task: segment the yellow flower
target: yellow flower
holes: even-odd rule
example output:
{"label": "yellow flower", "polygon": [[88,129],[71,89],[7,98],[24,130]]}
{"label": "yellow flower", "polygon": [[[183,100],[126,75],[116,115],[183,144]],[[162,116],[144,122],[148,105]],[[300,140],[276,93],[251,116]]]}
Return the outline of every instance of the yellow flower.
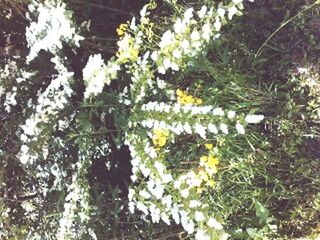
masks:
{"label": "yellow flower", "polygon": [[197,187],[197,193],[200,194],[203,192],[203,188],[199,187],[198,189]]}
{"label": "yellow flower", "polygon": [[208,159],[208,157],[206,156],[201,156],[200,158],[200,162],[205,163]]}
{"label": "yellow flower", "polygon": [[213,149],[213,144],[205,144],[206,149],[211,150]]}
{"label": "yellow flower", "polygon": [[157,146],[162,147],[166,144],[166,138],[164,137],[157,137],[153,138],[153,144]]}
{"label": "yellow flower", "polygon": [[213,156],[209,156],[208,159],[208,161],[206,165],[212,169],[216,169],[216,166],[219,162],[219,160]]}
{"label": "yellow flower", "polygon": [[167,139],[167,138],[169,135],[169,131],[166,129],[154,129],[153,132],[153,138],[152,140],[154,145],[160,147],[161,147],[165,146]]}
{"label": "yellow flower", "polygon": [[120,24],[118,28],[116,30],[119,37],[123,36],[126,31],[128,28],[128,24]]}
{"label": "yellow flower", "polygon": [[139,51],[137,49],[131,48],[129,51],[129,55],[134,59],[136,59],[138,56]]}
{"label": "yellow flower", "polygon": [[201,105],[203,102],[203,100],[199,98],[197,99],[196,100],[196,105]]}
{"label": "yellow flower", "polygon": [[214,180],[211,180],[207,181],[206,185],[212,187],[214,187],[216,183],[215,182]]}
{"label": "yellow flower", "polygon": [[189,95],[188,94],[185,98],[186,103],[193,103],[194,101],[193,97]]}
{"label": "yellow flower", "polygon": [[183,91],[179,89],[177,89],[176,92],[177,95],[181,97],[182,96],[184,95]]}
{"label": "yellow flower", "polygon": [[198,172],[198,176],[199,176],[201,180],[206,181],[204,182],[208,181],[209,178],[207,173],[203,170],[201,170]]}
{"label": "yellow flower", "polygon": [[187,94],[186,92],[179,89],[178,90],[177,88],[176,93],[178,97],[177,99],[178,103],[182,104],[182,105],[186,104],[190,104],[199,105],[203,103],[202,99],[193,97],[193,96]]}

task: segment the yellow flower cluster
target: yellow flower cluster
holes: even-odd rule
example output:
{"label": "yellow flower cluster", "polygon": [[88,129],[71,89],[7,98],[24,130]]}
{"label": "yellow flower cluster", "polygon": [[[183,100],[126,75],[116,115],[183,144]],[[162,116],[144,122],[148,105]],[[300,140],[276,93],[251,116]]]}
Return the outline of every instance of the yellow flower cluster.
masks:
{"label": "yellow flower cluster", "polygon": [[128,24],[120,24],[118,28],[116,30],[119,37],[123,36],[127,30],[128,28]]}
{"label": "yellow flower cluster", "polygon": [[190,104],[195,105],[201,105],[203,103],[202,99],[198,98],[192,96],[187,94],[187,92],[177,88],[176,93],[178,97],[177,100],[179,104],[184,105]]}
{"label": "yellow flower cluster", "polygon": [[[202,156],[200,159],[200,166],[202,166],[205,168],[200,168],[198,171],[197,175],[203,184],[197,188],[197,192],[201,194],[204,189],[204,186],[214,187],[215,186],[215,182],[213,176],[217,171],[217,166],[219,162],[219,161],[217,158],[210,154],[209,156]],[[212,149],[213,148],[212,144],[208,144],[208,148]]]}
{"label": "yellow flower cluster", "polygon": [[213,144],[208,143],[206,144],[205,145],[206,149],[211,150],[213,149]]}
{"label": "yellow flower cluster", "polygon": [[146,36],[149,41],[153,41],[152,40],[154,36],[154,31],[153,31],[155,23],[154,25],[153,21],[152,23],[149,18],[143,18],[142,20],[142,24],[143,28],[142,31],[144,32],[144,36]]}
{"label": "yellow flower cluster", "polygon": [[208,172],[216,173],[217,171],[217,166],[219,162],[219,160],[215,157],[212,155],[208,155],[210,156],[202,156],[200,159],[200,165],[205,166]]}
{"label": "yellow flower cluster", "polygon": [[167,138],[169,135],[169,131],[166,129],[154,129],[153,132],[153,144],[158,147],[162,147],[165,146],[167,139]]}

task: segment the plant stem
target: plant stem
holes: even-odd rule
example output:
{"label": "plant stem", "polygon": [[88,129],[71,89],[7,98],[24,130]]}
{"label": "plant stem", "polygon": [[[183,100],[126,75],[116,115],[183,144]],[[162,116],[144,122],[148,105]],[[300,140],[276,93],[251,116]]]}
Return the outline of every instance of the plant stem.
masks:
{"label": "plant stem", "polygon": [[284,22],[268,37],[258,50],[255,55],[255,57],[259,57],[262,51],[262,50],[273,37],[275,35],[285,26],[295,19],[296,18],[303,14],[305,12],[314,7],[315,5],[320,4],[320,0],[317,0],[316,2],[306,7],[298,13]]}

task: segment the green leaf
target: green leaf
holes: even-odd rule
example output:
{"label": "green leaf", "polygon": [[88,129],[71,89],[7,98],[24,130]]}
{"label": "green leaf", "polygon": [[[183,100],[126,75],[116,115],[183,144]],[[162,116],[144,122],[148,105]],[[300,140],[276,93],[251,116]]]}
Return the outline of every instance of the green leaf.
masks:
{"label": "green leaf", "polygon": [[260,221],[265,223],[266,221],[267,223],[267,218],[268,218],[270,213],[268,209],[263,206],[260,202],[256,201],[255,204],[256,216],[259,217]]}

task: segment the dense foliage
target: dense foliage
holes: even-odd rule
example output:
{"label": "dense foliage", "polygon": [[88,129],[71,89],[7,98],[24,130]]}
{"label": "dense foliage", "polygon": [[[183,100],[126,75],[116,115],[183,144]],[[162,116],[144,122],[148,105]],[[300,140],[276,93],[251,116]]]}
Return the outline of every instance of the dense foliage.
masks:
{"label": "dense foliage", "polygon": [[319,160],[320,80],[319,74],[320,18],[320,2],[299,0],[287,1],[266,0],[190,1],[167,0],[161,1],[126,1],[34,0],[30,1],[4,1],[0,3],[0,102],[0,187],[0,239],[7,239],[238,239],[293,239],[301,237],[318,240],[320,231],[320,164]]}

